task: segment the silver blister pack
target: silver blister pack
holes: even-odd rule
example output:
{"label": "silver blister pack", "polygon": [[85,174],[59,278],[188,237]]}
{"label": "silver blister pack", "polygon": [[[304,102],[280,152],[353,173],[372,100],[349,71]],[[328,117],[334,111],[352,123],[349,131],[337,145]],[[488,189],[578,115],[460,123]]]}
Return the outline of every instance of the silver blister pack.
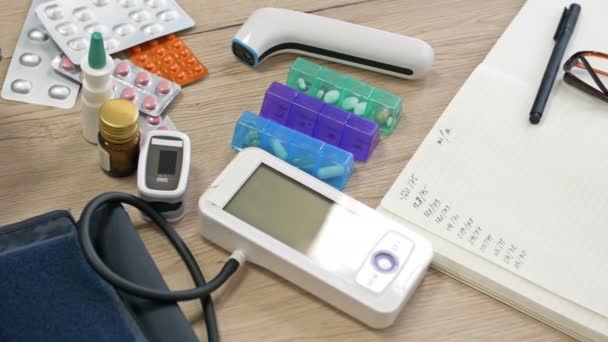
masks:
{"label": "silver blister pack", "polygon": [[100,32],[104,38],[106,53],[111,54],[123,50],[150,40],[194,26],[194,20],[173,0],[54,0],[37,6],[36,11],[45,28],[67,56],[76,64],[80,64],[82,58],[87,54],[91,33]]}
{"label": "silver blister pack", "polygon": [[37,18],[34,9],[40,4],[44,5],[45,0],[33,0],[24,23],[2,88],[1,95],[3,99],[62,108],[72,108],[75,103],[80,85],[56,73],[51,66],[51,61],[60,51]]}
{"label": "silver blister pack", "polygon": [[[114,69],[112,73],[113,90],[113,94],[112,98],[116,99],[120,98],[127,99],[137,106],[140,112],[144,113],[151,116],[159,116],[181,91],[181,86],[174,82],[168,80],[136,66],[129,60],[114,59]],[[80,67],[76,65],[65,55],[59,55],[54,58],[51,63],[52,67],[58,72],[80,83],[83,77]]]}

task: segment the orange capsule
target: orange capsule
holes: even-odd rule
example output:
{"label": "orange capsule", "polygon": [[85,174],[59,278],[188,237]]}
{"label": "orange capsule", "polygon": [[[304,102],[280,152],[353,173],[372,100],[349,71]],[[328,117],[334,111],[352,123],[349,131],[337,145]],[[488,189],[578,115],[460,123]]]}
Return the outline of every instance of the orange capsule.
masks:
{"label": "orange capsule", "polygon": [[171,64],[173,65],[169,66],[169,70],[173,72],[177,72],[179,70],[179,66],[176,64]]}
{"label": "orange capsule", "polygon": [[181,71],[183,72],[181,72],[177,75],[177,79],[180,80],[182,80],[186,78],[186,76],[185,72]]}
{"label": "orange capsule", "polygon": [[174,49],[179,50],[183,48],[183,43],[180,41],[175,42],[173,45],[172,45]]}
{"label": "orange capsule", "polygon": [[148,59],[149,58],[145,55],[141,55],[137,58],[138,62],[142,63],[146,63]]}
{"label": "orange capsule", "polygon": [[191,53],[187,50],[183,50],[180,52],[180,56],[185,57],[189,56],[190,54]]}
{"label": "orange capsule", "polygon": [[132,48],[131,51],[133,53],[140,53],[142,49],[141,46],[136,46]]}
{"label": "orange capsule", "polygon": [[154,70],[155,68],[155,64],[151,62],[152,63],[149,63],[145,65],[145,69],[149,70],[150,71]]}
{"label": "orange capsule", "polygon": [[203,66],[199,64],[200,65],[198,65],[194,68],[195,72],[199,73],[203,71]]}
{"label": "orange capsule", "polygon": [[166,50],[164,48],[160,47],[156,49],[156,54],[161,57],[165,56],[166,52]]}
{"label": "orange capsule", "polygon": [[163,58],[162,61],[164,64],[168,64],[172,63],[172,58],[169,56],[167,56]]}

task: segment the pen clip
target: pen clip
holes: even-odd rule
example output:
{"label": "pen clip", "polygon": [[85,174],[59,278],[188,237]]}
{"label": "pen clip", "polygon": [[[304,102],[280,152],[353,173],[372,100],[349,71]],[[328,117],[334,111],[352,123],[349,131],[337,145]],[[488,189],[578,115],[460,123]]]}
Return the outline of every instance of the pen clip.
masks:
{"label": "pen clip", "polygon": [[556,31],[553,38],[555,42],[556,41],[557,41],[562,33],[564,29],[569,10],[568,7],[564,7],[564,9],[559,23]]}

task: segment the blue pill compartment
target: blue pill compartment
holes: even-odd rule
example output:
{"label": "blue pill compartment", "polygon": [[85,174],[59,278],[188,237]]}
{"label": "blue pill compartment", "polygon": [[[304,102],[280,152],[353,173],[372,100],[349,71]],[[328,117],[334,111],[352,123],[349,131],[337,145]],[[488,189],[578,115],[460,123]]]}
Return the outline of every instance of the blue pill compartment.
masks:
{"label": "blue pill compartment", "polygon": [[286,127],[274,122],[269,122],[262,133],[261,148],[269,152],[278,158],[287,161],[289,157],[289,144],[294,138],[296,132]]}
{"label": "blue pill compartment", "polygon": [[310,174],[313,174],[316,164],[317,157],[319,156],[322,149],[325,144],[321,141],[316,139],[312,139],[304,134],[296,133],[289,145],[289,158],[287,161],[294,166]]}
{"label": "blue pill compartment", "polygon": [[314,176],[340,190],[344,188],[354,169],[354,159],[353,154],[331,145],[325,144],[322,148],[313,173]]}
{"label": "blue pill compartment", "polygon": [[237,123],[235,129],[232,141],[232,146],[234,150],[239,151],[247,147],[261,147],[262,133],[270,122],[250,112],[244,112]]}
{"label": "blue pill compartment", "polygon": [[244,112],[236,125],[232,143],[233,150],[239,151],[247,147],[259,147],[266,151],[338,189],[343,189],[354,169],[354,157],[352,153],[329,144],[249,112]]}

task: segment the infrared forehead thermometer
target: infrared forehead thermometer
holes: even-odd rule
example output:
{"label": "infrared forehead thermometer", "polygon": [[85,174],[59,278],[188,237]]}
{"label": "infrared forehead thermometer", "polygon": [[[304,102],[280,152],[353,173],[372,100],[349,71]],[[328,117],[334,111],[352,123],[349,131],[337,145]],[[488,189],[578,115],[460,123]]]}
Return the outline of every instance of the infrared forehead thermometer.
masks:
{"label": "infrared forehead thermometer", "polygon": [[270,56],[282,53],[298,53],[408,79],[421,78],[430,71],[434,58],[434,52],[430,45],[422,40],[333,19],[300,12],[276,8],[263,8],[254,11],[234,37],[232,41],[232,51],[241,60],[254,67]]}
{"label": "infrared forehead thermometer", "polygon": [[240,152],[199,199],[199,208],[202,219],[201,235],[230,252],[242,251],[248,260],[265,268],[288,280],[371,327],[382,328],[391,325],[423,277],[432,257],[432,249],[429,242],[400,224],[287,163],[260,149],[248,148]]}

